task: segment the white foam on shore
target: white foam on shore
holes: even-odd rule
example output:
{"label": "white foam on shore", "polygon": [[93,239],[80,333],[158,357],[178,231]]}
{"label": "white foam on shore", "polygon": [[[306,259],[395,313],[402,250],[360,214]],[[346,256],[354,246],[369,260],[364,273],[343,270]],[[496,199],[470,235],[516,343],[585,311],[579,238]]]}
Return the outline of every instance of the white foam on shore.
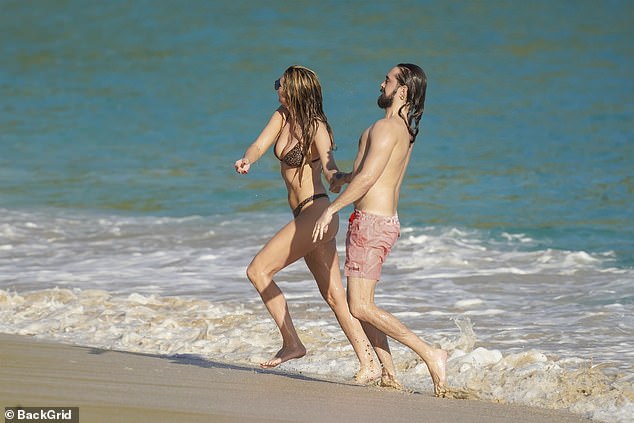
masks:
{"label": "white foam on shore", "polygon": [[[238,364],[256,365],[272,355],[279,347],[279,333],[260,304],[214,303],[205,300],[140,294],[114,295],[103,290],[49,289],[20,294],[0,291],[0,331],[97,348],[166,355],[192,354],[211,360],[227,361]],[[603,370],[609,363],[601,365],[576,357],[558,358],[534,349],[515,354],[476,346],[476,335],[468,318],[461,318],[456,321],[460,333],[456,338],[441,337],[434,341],[451,353],[448,368],[448,382],[451,387],[469,392],[473,398],[557,409],[564,409],[591,418],[613,422],[626,422],[631,413],[634,394],[632,380]],[[302,315],[295,324],[309,351],[305,358],[283,364],[280,369],[318,375],[335,380],[349,380],[358,368],[354,353],[326,307],[316,305],[300,310],[292,307],[291,312]],[[425,366],[412,352],[399,344],[393,343],[393,353],[400,379],[408,389],[427,392],[431,390],[431,382]]]}

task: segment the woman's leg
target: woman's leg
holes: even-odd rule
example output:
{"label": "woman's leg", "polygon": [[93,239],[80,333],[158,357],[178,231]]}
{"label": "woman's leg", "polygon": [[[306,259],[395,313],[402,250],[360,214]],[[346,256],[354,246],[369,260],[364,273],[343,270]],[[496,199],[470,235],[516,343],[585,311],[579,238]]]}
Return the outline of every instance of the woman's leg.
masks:
{"label": "woman's leg", "polygon": [[[305,356],[306,350],[299,337],[293,324],[285,297],[279,287],[273,280],[273,276],[282,269],[304,256],[309,249],[310,245],[298,245],[297,242],[295,221],[291,221],[273,236],[252,260],[247,269],[247,276],[258,292],[280,331],[283,343],[281,348],[273,358],[260,364],[263,367],[274,367],[288,360]],[[306,244],[304,241],[299,244]]]}
{"label": "woman's leg", "polygon": [[362,327],[374,349],[382,367],[382,371],[380,385],[386,387],[397,389],[404,389],[396,377],[396,373],[389,345],[387,336],[369,323],[361,321]]}
{"label": "woman's leg", "polygon": [[[382,367],[381,386],[394,388],[397,389],[402,389],[402,386],[397,379],[394,365],[386,334],[382,332],[368,322],[361,321],[362,327],[374,349]],[[371,285],[369,295],[374,299],[374,289],[375,285]],[[348,288],[347,296],[348,302],[350,305],[350,290]]]}
{"label": "woman's leg", "polygon": [[[352,346],[360,363],[360,370],[356,373],[355,378],[359,383],[366,383],[379,377],[381,372],[379,363],[375,359],[372,347],[359,321],[350,314],[346,297],[346,293],[342,282],[336,245],[335,235],[338,229],[338,220],[333,220],[323,241],[319,242],[313,250],[304,257],[306,263],[316,281],[322,296],[333,311],[342,329]],[[298,237],[306,236],[310,241],[315,220],[323,210],[323,207],[314,207],[306,210],[296,219],[298,227]]]}

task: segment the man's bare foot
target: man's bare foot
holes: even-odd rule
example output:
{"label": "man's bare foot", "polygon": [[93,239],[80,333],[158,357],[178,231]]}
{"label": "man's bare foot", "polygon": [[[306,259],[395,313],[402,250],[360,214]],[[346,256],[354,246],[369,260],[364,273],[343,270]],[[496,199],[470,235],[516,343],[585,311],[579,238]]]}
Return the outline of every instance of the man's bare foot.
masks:
{"label": "man's bare foot", "polygon": [[380,366],[377,365],[372,368],[362,368],[355,374],[354,378],[357,383],[362,384],[367,384],[371,383],[381,377],[381,371]]}
{"label": "man's bare foot", "polygon": [[304,346],[300,344],[299,346],[293,348],[289,347],[282,347],[272,359],[259,364],[263,368],[270,368],[275,367],[286,361],[303,357],[306,353],[306,350]]}
{"label": "man's bare foot", "polygon": [[457,399],[467,399],[476,400],[481,399],[479,394],[477,391],[470,389],[461,389],[445,386],[440,389],[441,392],[435,396],[444,398]]}
{"label": "man's bare foot", "polygon": [[445,350],[439,349],[435,349],[431,354],[431,356],[426,363],[434,385],[434,395],[440,397],[444,396],[446,380],[446,367],[448,354]]}

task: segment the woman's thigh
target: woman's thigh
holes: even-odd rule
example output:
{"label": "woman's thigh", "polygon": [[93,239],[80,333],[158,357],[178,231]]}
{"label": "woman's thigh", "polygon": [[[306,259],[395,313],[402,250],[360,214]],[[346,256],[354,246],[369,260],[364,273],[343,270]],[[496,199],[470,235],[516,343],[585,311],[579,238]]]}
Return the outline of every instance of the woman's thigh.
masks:
{"label": "woman's thigh", "polygon": [[[299,216],[282,227],[265,245],[258,253],[253,260],[252,265],[256,265],[260,269],[270,274],[274,274],[301,258],[310,254],[320,260],[327,261],[332,260],[332,250],[336,255],[336,247],[333,242],[338,229],[338,218],[334,218],[324,239],[316,243],[312,242],[312,234],[315,222],[329,203],[325,202],[316,202],[305,208]],[[319,254],[311,254],[318,250]]]}

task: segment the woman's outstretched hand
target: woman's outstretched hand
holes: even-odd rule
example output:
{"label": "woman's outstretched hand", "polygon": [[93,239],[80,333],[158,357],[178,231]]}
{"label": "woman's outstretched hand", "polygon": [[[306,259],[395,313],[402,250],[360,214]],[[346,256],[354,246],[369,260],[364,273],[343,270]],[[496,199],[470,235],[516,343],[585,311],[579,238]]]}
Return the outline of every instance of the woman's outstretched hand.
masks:
{"label": "woman's outstretched hand", "polygon": [[249,160],[244,157],[236,161],[234,165],[237,173],[244,174],[248,174],[251,164]]}

